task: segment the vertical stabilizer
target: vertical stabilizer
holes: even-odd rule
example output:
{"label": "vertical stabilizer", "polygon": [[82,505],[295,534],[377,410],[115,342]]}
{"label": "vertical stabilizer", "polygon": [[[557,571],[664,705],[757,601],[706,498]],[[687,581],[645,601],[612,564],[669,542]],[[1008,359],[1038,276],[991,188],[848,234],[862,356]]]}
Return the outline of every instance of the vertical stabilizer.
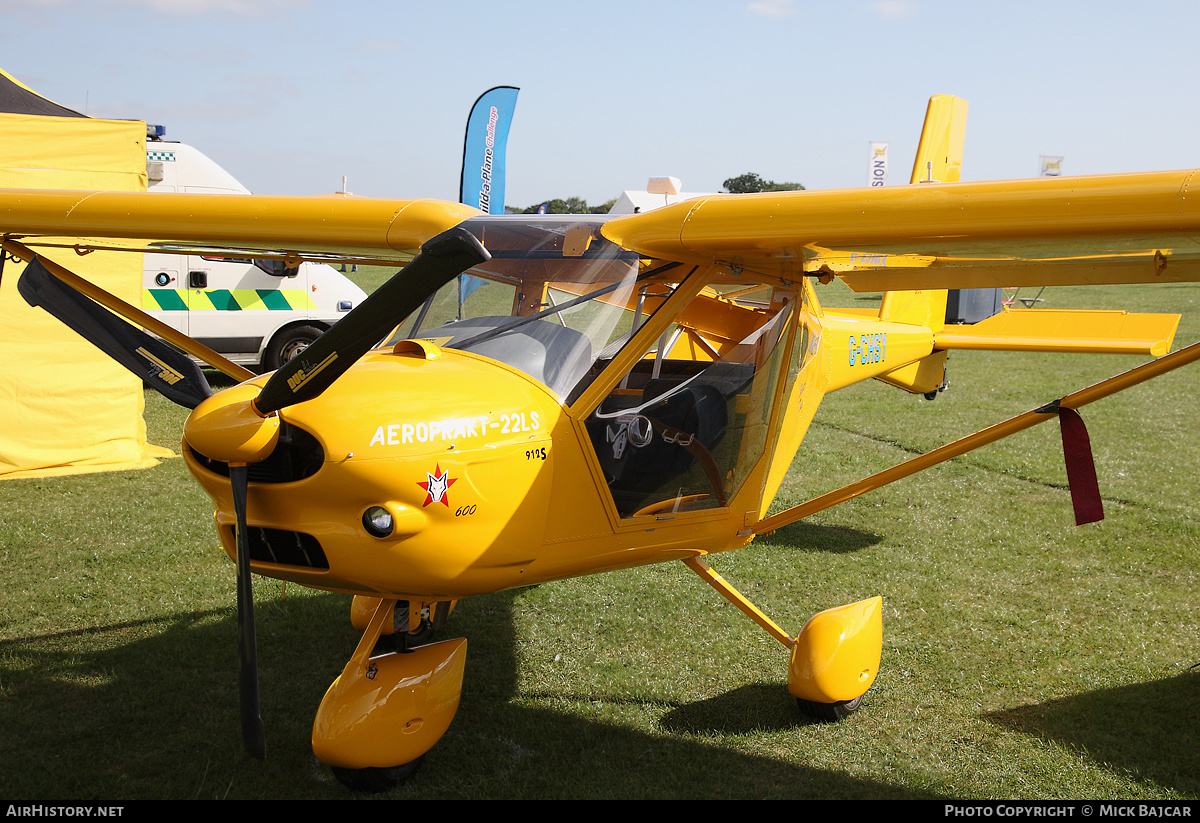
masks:
{"label": "vertical stabilizer", "polygon": [[[952,95],[936,95],[930,99],[915,159],[910,183],[916,185],[932,182],[946,183],[960,181],[968,102]],[[887,291],[883,296],[880,311],[881,320],[925,326],[935,333],[944,329],[947,301],[947,290]],[[927,358],[883,375],[879,379],[909,391],[930,395],[944,385],[945,352],[935,352]]]}
{"label": "vertical stabilizer", "polygon": [[911,177],[910,183],[931,182],[960,182],[968,102],[952,95],[936,95],[930,99]]}

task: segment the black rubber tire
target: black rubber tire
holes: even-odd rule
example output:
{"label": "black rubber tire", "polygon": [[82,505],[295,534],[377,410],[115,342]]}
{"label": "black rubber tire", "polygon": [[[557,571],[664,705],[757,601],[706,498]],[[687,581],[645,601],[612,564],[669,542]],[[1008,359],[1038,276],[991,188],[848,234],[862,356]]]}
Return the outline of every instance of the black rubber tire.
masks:
{"label": "black rubber tire", "polygon": [[418,770],[424,759],[423,755],[409,763],[393,767],[370,767],[359,769],[331,767],[333,773],[340,783],[353,791],[372,793],[386,792],[402,784]]}
{"label": "black rubber tire", "polygon": [[301,325],[287,328],[279,332],[270,343],[264,353],[262,365],[265,371],[274,371],[308,347],[313,342],[324,333],[322,329],[308,325]]}
{"label": "black rubber tire", "polygon": [[443,627],[454,607],[455,601],[439,601],[431,606],[431,620],[423,620],[419,626],[410,631],[407,640],[410,649],[431,642],[434,633]]}
{"label": "black rubber tire", "polygon": [[860,696],[852,700],[832,703],[823,703],[796,698],[800,709],[805,715],[821,722],[836,722],[855,712],[861,705],[864,696]]}

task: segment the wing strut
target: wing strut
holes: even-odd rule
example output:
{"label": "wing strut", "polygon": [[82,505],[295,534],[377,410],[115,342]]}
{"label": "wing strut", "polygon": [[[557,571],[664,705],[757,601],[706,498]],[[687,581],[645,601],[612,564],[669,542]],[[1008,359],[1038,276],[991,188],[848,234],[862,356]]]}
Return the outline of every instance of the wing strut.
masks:
{"label": "wing strut", "polygon": [[1019,415],[841,488],[760,520],[752,530],[757,534],[765,534],[860,495],[1036,425],[1056,416],[1062,420],[1064,410],[1070,420],[1062,423],[1064,447],[1078,524],[1100,519],[1098,486],[1088,491],[1087,474],[1091,474],[1090,484],[1096,483],[1086,431],[1076,409],[1154,378],[1200,359],[1200,341],[1066,396],[1057,401]]}

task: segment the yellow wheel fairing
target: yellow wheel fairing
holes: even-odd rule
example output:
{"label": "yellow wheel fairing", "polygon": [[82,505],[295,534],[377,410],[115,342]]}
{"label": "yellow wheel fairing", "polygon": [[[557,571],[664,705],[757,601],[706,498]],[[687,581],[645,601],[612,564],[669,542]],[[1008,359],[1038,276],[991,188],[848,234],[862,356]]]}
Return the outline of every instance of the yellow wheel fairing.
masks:
{"label": "yellow wheel fairing", "polygon": [[448,729],[458,708],[465,665],[467,640],[457,639],[422,646],[403,654],[396,653],[370,658],[365,668],[357,666],[338,677],[326,692],[315,718],[312,739],[313,752],[319,760],[332,766],[355,769],[376,767],[387,768],[410,763],[428,751]]}
{"label": "yellow wheel fairing", "polygon": [[855,603],[822,611],[809,620],[798,636],[792,650],[788,679],[789,692],[796,698],[821,703],[832,703],[852,700],[864,694],[871,686],[878,672],[882,648],[882,601],[879,596]]}

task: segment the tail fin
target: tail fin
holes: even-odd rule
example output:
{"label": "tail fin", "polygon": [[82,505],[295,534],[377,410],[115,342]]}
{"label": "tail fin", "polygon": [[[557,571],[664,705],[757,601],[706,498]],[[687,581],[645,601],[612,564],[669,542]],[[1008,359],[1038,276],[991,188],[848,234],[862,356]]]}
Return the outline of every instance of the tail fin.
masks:
{"label": "tail fin", "polygon": [[[916,184],[928,182],[958,182],[960,178],[968,103],[963,99],[949,95],[938,95],[930,98],[910,182]],[[945,328],[947,290],[920,290],[916,291],[892,291],[884,293],[879,316],[881,320],[926,326],[936,334]],[[881,380],[911,392],[929,394],[944,387],[944,370],[946,353],[936,352],[917,362],[880,376]]]}
{"label": "tail fin", "polygon": [[961,170],[968,103],[960,98],[949,95],[936,95],[930,99],[911,177],[910,183],[931,182],[959,182]]}

